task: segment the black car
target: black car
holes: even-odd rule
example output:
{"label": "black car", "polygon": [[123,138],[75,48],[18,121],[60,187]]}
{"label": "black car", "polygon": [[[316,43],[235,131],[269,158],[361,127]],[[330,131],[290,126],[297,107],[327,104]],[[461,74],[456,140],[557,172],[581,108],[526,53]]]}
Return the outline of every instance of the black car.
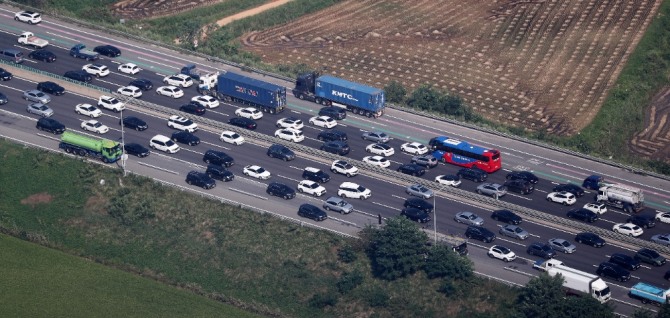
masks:
{"label": "black car", "polygon": [[602,277],[610,277],[620,282],[624,282],[630,280],[630,272],[616,264],[609,262],[602,262],[596,271],[596,274]]}
{"label": "black car", "polygon": [[465,236],[470,239],[475,239],[483,241],[487,243],[490,243],[495,240],[496,236],[494,233],[487,229],[483,227],[479,226],[468,226],[467,230],[466,228]]}
{"label": "black car", "polygon": [[140,88],[141,90],[146,91],[150,90],[153,88],[153,84],[150,80],[141,78],[136,78],[138,79],[135,79],[129,83],[129,86],[134,86]]}
{"label": "black car", "polygon": [[4,93],[0,92],[0,105],[3,105],[8,103],[9,102],[8,98]]}
{"label": "black car", "polygon": [[569,183],[567,184],[560,184],[554,187],[552,191],[555,192],[561,192],[563,191],[571,193],[577,197],[582,197],[585,193],[584,189],[578,185],[572,184],[573,183]]}
{"label": "black car", "polygon": [[457,176],[461,178],[461,179],[465,179],[470,180],[474,182],[484,182],[488,178],[488,174],[484,171],[480,169],[474,168],[462,168],[457,172]]}
{"label": "black car", "polygon": [[203,161],[208,164],[212,164],[221,165],[227,167],[234,165],[234,160],[232,157],[221,151],[211,150],[211,149],[206,151],[203,157]]}
{"label": "black car", "polygon": [[194,185],[199,186],[205,189],[213,189],[216,185],[215,180],[207,175],[206,173],[195,171],[191,171],[187,174],[186,181],[189,185]]}
{"label": "black car", "polygon": [[296,191],[291,187],[283,183],[275,182],[271,182],[268,186],[266,190],[266,192],[270,195],[280,197],[286,199],[286,200],[294,198],[296,195]]}
{"label": "black car", "polygon": [[503,185],[508,189],[506,190],[522,194],[529,194],[533,192],[534,188],[533,184],[527,181],[523,180],[508,180],[510,181],[506,181]]}
{"label": "black car", "polygon": [[312,219],[316,221],[321,221],[326,220],[327,216],[326,212],[325,212],[318,207],[310,204],[303,204],[299,207],[298,214],[298,215],[302,217],[306,217]]}
{"label": "black car", "polygon": [[147,123],[143,120],[137,117],[133,116],[126,116],[119,120],[119,125],[123,125],[124,128],[133,129],[139,131],[143,131],[147,129],[148,129],[148,127]]}
{"label": "black car", "polygon": [[129,143],[124,145],[124,149],[127,154],[134,155],[140,158],[146,157],[150,154],[149,149],[137,143]]}
{"label": "black car", "polygon": [[522,218],[511,211],[507,210],[497,210],[493,212],[492,212],[491,216],[494,220],[511,224],[517,225],[521,223],[522,222]]}
{"label": "black car", "polygon": [[428,213],[420,209],[415,208],[411,207],[407,207],[403,209],[402,208],[401,214],[411,220],[421,223],[425,223],[430,221],[431,219]]}
{"label": "black car", "polygon": [[47,50],[39,49],[41,50],[36,50],[29,53],[28,56],[29,58],[42,61],[44,62],[51,63],[56,61],[57,57],[53,52]]}
{"label": "black car", "polygon": [[567,217],[577,219],[586,222],[592,223],[598,220],[598,215],[592,211],[584,208],[579,208],[577,209],[572,209],[567,212]]}
{"label": "black car", "polygon": [[640,261],[628,255],[620,253],[615,253],[611,255],[609,262],[614,263],[629,270],[636,270],[640,268],[641,266]]}
{"label": "black car", "polygon": [[575,242],[588,245],[595,247],[602,247],[605,245],[605,241],[599,236],[597,234],[589,232],[581,232],[583,233],[578,233],[575,238]]}
{"label": "black car", "polygon": [[347,134],[345,132],[338,130],[326,130],[321,132],[317,135],[317,139],[321,141],[344,141],[348,140]]}
{"label": "black car", "polygon": [[405,208],[409,207],[418,209],[428,213],[432,212],[434,208],[433,204],[430,203],[422,199],[418,198],[409,198],[407,199],[406,199],[403,205]]}
{"label": "black car", "polygon": [[190,146],[195,146],[199,144],[200,142],[200,138],[193,134],[189,132],[183,131],[176,131],[171,135],[171,139],[176,142],[182,143],[186,144]]}
{"label": "black car", "polygon": [[665,257],[662,256],[657,252],[651,249],[645,248],[641,248],[643,249],[638,250],[634,257],[636,259],[643,262],[657,266],[662,266],[666,261]]}
{"label": "black car", "polygon": [[257,123],[253,120],[248,118],[240,117],[234,117],[230,119],[229,119],[228,123],[232,125],[250,130],[255,130],[257,127]]}
{"label": "black car", "polygon": [[628,218],[626,222],[628,223],[632,223],[641,227],[646,228],[651,228],[655,226],[655,217],[651,215],[645,215],[639,214],[641,215],[632,215]]}
{"label": "black car", "polygon": [[346,110],[342,108],[333,106],[329,106],[331,107],[324,107],[320,109],[318,115],[321,116],[328,116],[334,119],[339,120],[346,118]]}
{"label": "black car", "polygon": [[227,181],[231,181],[234,180],[234,174],[230,171],[219,165],[209,164],[205,173],[207,173],[211,178],[227,182]]}
{"label": "black car", "polygon": [[294,152],[288,148],[282,145],[278,144],[274,144],[269,147],[267,151],[267,155],[272,158],[276,158],[281,159],[285,161],[289,161],[293,160],[297,157],[296,156]]}
{"label": "black car", "polygon": [[330,179],[330,175],[317,168],[308,167],[303,170],[302,177],[302,179],[309,180],[320,183],[325,183],[329,181]]}
{"label": "black car", "polygon": [[116,47],[111,45],[103,45],[101,46],[97,46],[92,50],[102,55],[110,57],[117,57],[121,55],[121,51]]}
{"label": "black car", "polygon": [[350,148],[348,144],[346,142],[342,141],[329,141],[321,145],[320,150],[322,150],[331,153],[341,155],[346,155],[350,152]]}
{"label": "black car", "polygon": [[418,165],[414,164],[404,164],[397,168],[398,173],[399,172],[415,176],[421,176],[425,174],[425,169],[422,167]]}
{"label": "black car", "polygon": [[44,82],[39,82],[37,86],[37,90],[57,96],[61,96],[65,93],[65,89],[61,86],[56,83],[50,81],[46,81]]}
{"label": "black car", "polygon": [[0,79],[3,81],[7,81],[12,79],[13,77],[12,73],[11,73],[7,71],[3,68],[0,68]]}
{"label": "black car", "polygon": [[664,277],[665,280],[670,280],[670,270],[669,270],[665,272]]}
{"label": "black car", "polygon": [[205,114],[206,110],[207,109],[203,106],[198,104],[191,103],[187,104],[181,105],[179,109],[180,111],[201,116]]}
{"label": "black car", "polygon": [[552,258],[556,256],[556,252],[555,251],[552,247],[545,243],[539,242],[534,242],[527,247],[527,253],[530,255],[538,256],[547,259]]}
{"label": "black car", "polygon": [[36,128],[42,131],[46,131],[51,133],[54,134],[61,134],[65,132],[66,128],[63,124],[54,119],[50,118],[40,118],[36,124]]}
{"label": "black car", "polygon": [[92,81],[93,77],[86,72],[82,70],[77,70],[79,71],[67,71],[64,75],[65,78],[68,78],[73,80],[78,81],[89,83]]}
{"label": "black car", "polygon": [[529,182],[533,184],[537,184],[539,180],[534,174],[528,171],[514,171],[507,174],[506,179],[511,180],[524,180]]}

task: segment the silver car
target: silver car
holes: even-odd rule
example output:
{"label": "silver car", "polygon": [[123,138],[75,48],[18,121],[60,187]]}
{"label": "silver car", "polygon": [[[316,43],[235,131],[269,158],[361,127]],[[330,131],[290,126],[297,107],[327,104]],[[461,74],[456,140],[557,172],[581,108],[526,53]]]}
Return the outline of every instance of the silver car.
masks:
{"label": "silver car", "polygon": [[45,105],[40,103],[32,103],[27,106],[27,112],[29,113],[38,115],[42,117],[49,117],[51,116],[55,113],[52,109]]}
{"label": "silver car", "polygon": [[407,186],[406,191],[407,194],[420,197],[427,199],[431,198],[434,194],[432,190],[420,184],[414,184]]}
{"label": "silver car", "polygon": [[390,136],[383,132],[377,131],[369,131],[362,134],[362,139],[371,141],[379,143],[386,143],[390,141]]}
{"label": "silver car", "polygon": [[507,191],[506,187],[502,185],[495,183],[484,183],[479,185],[476,189],[477,193],[491,196],[497,199],[505,195],[506,195]]}
{"label": "silver car", "polygon": [[51,101],[51,97],[47,94],[38,90],[28,90],[23,93],[23,98],[28,101],[45,104],[49,103]]}
{"label": "silver car", "polygon": [[328,211],[332,210],[338,212],[342,214],[347,214],[353,212],[353,206],[349,203],[343,199],[336,196],[331,196],[324,201],[323,208]]}
{"label": "silver car", "polygon": [[558,251],[568,254],[574,253],[576,250],[576,246],[568,241],[563,239],[557,238],[553,238],[548,240],[549,245],[555,250]]}
{"label": "silver car", "polygon": [[471,212],[460,212],[455,215],[454,220],[460,223],[466,224],[469,225],[482,226],[484,221],[482,218]]}
{"label": "silver car", "polygon": [[668,246],[670,246],[670,233],[668,234],[658,234],[654,235],[651,237],[651,241],[661,245]]}
{"label": "silver car", "polygon": [[499,234],[506,236],[521,240],[525,240],[530,235],[527,231],[516,225],[509,224],[504,226],[499,230]]}

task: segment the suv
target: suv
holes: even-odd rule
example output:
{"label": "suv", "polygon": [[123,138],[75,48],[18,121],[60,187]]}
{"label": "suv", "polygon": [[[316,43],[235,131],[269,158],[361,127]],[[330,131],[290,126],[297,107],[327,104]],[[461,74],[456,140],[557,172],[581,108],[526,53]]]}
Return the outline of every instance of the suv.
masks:
{"label": "suv", "polygon": [[329,181],[330,180],[330,176],[328,174],[317,168],[310,167],[306,167],[303,171],[302,175],[302,179],[310,180],[313,181],[321,183],[325,183]]}
{"label": "suv", "polygon": [[632,215],[627,219],[626,223],[632,223],[641,227],[646,228],[651,228],[655,226],[656,225],[655,223],[654,216],[648,215]]}
{"label": "suv", "polygon": [[163,151],[169,153],[174,153],[178,152],[181,148],[168,137],[161,135],[156,135],[151,139],[149,143],[151,148]]}
{"label": "suv", "polygon": [[560,204],[567,205],[572,205],[576,202],[576,198],[575,197],[572,193],[563,191],[564,192],[552,192],[547,195],[546,199],[551,202],[562,203]]}
{"label": "suv", "polygon": [[126,128],[138,130],[136,131],[143,131],[147,129],[148,129],[148,127],[147,123],[143,120],[137,117],[133,116],[126,116],[119,120],[119,124]]}
{"label": "suv", "polygon": [[176,131],[170,136],[173,141],[189,145],[190,146],[195,146],[199,144],[200,142],[200,138],[191,133],[184,131]]}
{"label": "suv", "polygon": [[555,251],[552,247],[545,243],[537,242],[535,242],[530,245],[529,245],[527,249],[527,253],[530,255],[538,256],[542,257],[546,259],[552,258],[556,256],[556,252]]}
{"label": "suv", "polygon": [[438,165],[438,161],[434,156],[430,155],[423,155],[419,156],[415,156],[411,158],[411,163],[419,165],[428,168],[433,168],[437,166]]}
{"label": "suv", "polygon": [[307,204],[303,204],[299,207],[298,214],[298,215],[302,217],[306,217],[312,219],[316,221],[322,221],[326,219],[327,215],[324,211],[317,207],[313,205],[309,204],[305,203]]}
{"label": "suv", "polygon": [[431,219],[428,213],[422,210],[415,208],[411,207],[407,207],[407,208],[402,209],[401,214],[411,220],[421,223],[425,223],[430,221]]}
{"label": "suv", "polygon": [[511,191],[522,194],[529,194],[533,192],[534,191],[534,187],[530,182],[523,180],[511,180],[505,182],[504,185],[509,191]]}
{"label": "suv", "polygon": [[425,174],[425,169],[422,167],[418,165],[414,164],[403,164],[396,170],[399,172],[415,176],[421,176]]}
{"label": "suv", "polygon": [[199,186],[205,189],[213,189],[216,185],[215,180],[208,175],[208,174],[196,171],[191,171],[187,174],[186,181],[190,185],[194,185]]}
{"label": "suv", "polygon": [[89,83],[93,80],[92,76],[86,72],[82,70],[79,70],[75,71],[68,71],[64,73],[63,77],[78,81]]}
{"label": "suv", "polygon": [[624,282],[630,280],[630,272],[616,264],[608,262],[602,262],[596,271],[596,274],[603,277],[610,277],[615,279],[620,282]]}
{"label": "suv", "polygon": [[331,106],[329,107],[325,107],[320,109],[318,113],[319,116],[328,116],[334,119],[339,120],[346,118],[346,113],[345,109],[339,107]]}
{"label": "suv", "polygon": [[457,172],[457,176],[461,178],[462,179],[466,179],[470,180],[474,182],[485,182],[488,177],[487,173],[484,171],[480,169],[474,168],[462,168]]}
{"label": "suv", "polygon": [[297,195],[296,194],[295,190],[289,186],[285,184],[277,182],[271,182],[268,186],[266,190],[266,191],[269,195],[281,197],[287,200],[293,198]]}
{"label": "suv", "polygon": [[489,195],[497,199],[505,195],[506,195],[507,191],[506,187],[502,185],[495,183],[484,183],[477,186],[476,191],[478,194],[482,194]]}
{"label": "suv", "polygon": [[206,151],[203,157],[203,161],[208,164],[214,164],[223,166],[228,167],[234,165],[234,159],[230,156],[223,152],[210,149]]}
{"label": "suv", "polygon": [[225,181],[225,182],[234,180],[234,174],[230,171],[219,165],[209,164],[207,167],[206,173],[212,178],[223,181]]}
{"label": "suv", "polygon": [[62,134],[66,129],[66,127],[61,123],[54,119],[50,118],[40,118],[37,122],[36,128],[42,131],[46,131],[51,133],[54,134]]}
{"label": "suv", "polygon": [[153,84],[150,80],[142,78],[138,78],[136,79],[135,79],[129,83],[129,86],[134,86],[139,88],[144,91],[147,91],[152,89],[153,88]]}
{"label": "suv", "polygon": [[407,198],[404,203],[403,206],[407,208],[408,207],[415,208],[427,212],[425,213],[429,213],[433,211],[434,207],[432,204],[422,199],[418,198]]}
{"label": "suv", "polygon": [[469,239],[475,239],[483,241],[487,243],[490,243],[496,239],[496,235],[494,233],[487,229],[483,227],[479,226],[474,226],[470,225],[472,226],[468,226],[467,231],[466,229],[465,236]]}
{"label": "suv", "polygon": [[167,125],[171,128],[184,131],[190,132],[192,133],[198,130],[198,125],[189,119],[177,115],[173,115],[169,117]]}
{"label": "suv", "polygon": [[368,199],[371,195],[371,191],[364,187],[352,182],[343,182],[340,186],[337,193],[340,197],[364,199]]}
{"label": "suv", "polygon": [[516,214],[511,211],[507,210],[497,210],[493,212],[492,212],[491,216],[494,220],[511,224],[516,225],[520,224],[522,222],[522,218]]}
{"label": "suv", "polygon": [[320,132],[317,136],[318,140],[327,142],[328,141],[344,141],[348,140],[346,133],[338,130],[332,129],[334,130],[328,130]]}
{"label": "suv", "polygon": [[344,156],[348,154],[350,150],[349,146],[346,142],[342,141],[328,141],[330,142],[326,142],[320,147],[320,151],[321,150],[331,153]]}
{"label": "suv", "polygon": [[357,168],[346,161],[342,160],[336,160],[332,163],[331,168],[330,167],[331,172],[345,175],[348,177],[352,177],[358,174],[358,168]]}
{"label": "suv", "polygon": [[336,196],[332,196],[324,201],[323,208],[328,211],[332,210],[338,212],[342,214],[347,214],[353,212],[353,206],[349,203],[343,199]]}
{"label": "suv", "polygon": [[53,52],[47,50],[41,49],[39,50],[35,50],[29,53],[28,57],[33,59],[43,61],[48,63],[55,62],[57,57]]}
{"label": "suv", "polygon": [[534,174],[528,171],[514,171],[507,174],[506,179],[511,180],[522,180],[527,181],[533,184],[537,184],[539,180]]}
{"label": "suv", "polygon": [[639,269],[641,266],[640,261],[637,259],[628,255],[620,253],[615,253],[611,255],[609,262],[614,263],[631,271]]}
{"label": "suv", "polygon": [[598,190],[600,186],[601,183],[605,182],[605,180],[602,176],[596,175],[592,175],[588,177],[583,181],[582,187],[585,188],[593,190]]}
{"label": "suv", "polygon": [[121,110],[125,110],[125,104],[114,97],[109,96],[105,95],[101,95],[99,99],[97,105],[99,107],[114,111],[115,112],[120,112]]}
{"label": "suv", "polygon": [[573,218],[586,222],[592,223],[598,220],[598,215],[592,211],[582,208],[578,208],[580,209],[573,209],[567,212],[567,217],[569,218]]}
{"label": "suv", "polygon": [[634,258],[639,261],[651,264],[655,266],[662,266],[667,260],[657,252],[651,249],[646,248],[642,248],[635,254]]}
{"label": "suv", "polygon": [[296,157],[295,153],[288,148],[282,145],[278,144],[273,144],[268,148],[267,152],[267,156],[271,157],[272,158],[276,158],[281,159],[285,161],[290,161],[295,159]]}

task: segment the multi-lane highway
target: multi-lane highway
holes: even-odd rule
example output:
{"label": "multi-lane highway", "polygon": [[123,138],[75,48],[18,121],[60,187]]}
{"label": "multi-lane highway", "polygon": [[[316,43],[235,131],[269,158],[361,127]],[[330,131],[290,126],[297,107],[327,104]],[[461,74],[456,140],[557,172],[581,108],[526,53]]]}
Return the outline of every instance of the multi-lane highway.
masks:
{"label": "multi-lane highway", "polygon": [[[326,197],[336,194],[339,183],[353,181],[373,190],[369,200],[350,200],[357,212],[348,215],[330,214],[331,218],[318,225],[353,234],[363,225],[376,223],[378,213],[387,218],[398,215],[406,196],[405,191],[406,183],[380,178],[368,170],[351,179],[329,172],[333,180],[324,185],[328,191],[325,196],[318,198],[300,195],[291,201],[266,196],[265,187],[271,181],[279,181],[295,187],[301,179],[302,169],[310,165],[328,171],[327,161],[309,157],[300,157],[288,163],[265,156],[268,143],[253,140],[240,146],[221,143],[218,138],[220,131],[205,127],[196,133],[202,140],[201,144],[193,147],[182,145],[182,151],[172,155],[155,152],[143,159],[130,158],[127,168],[135,172],[168,182],[184,185],[184,174],[193,169],[203,169],[202,155],[208,149],[222,150],[235,158],[236,164],[230,169],[237,176],[233,182],[220,183],[209,193],[295,218],[298,205],[307,201],[319,205]],[[528,195],[508,194],[502,200],[564,218],[567,211],[593,200],[593,192],[587,193],[573,208],[546,202],[546,196],[556,184],[570,181],[579,183],[590,174],[604,175],[611,182],[619,182],[642,188],[646,195],[647,214],[670,210],[670,181],[631,173],[616,167],[591,161],[544,148],[428,118],[388,109],[382,118],[370,119],[349,114],[336,128],[347,133],[352,151],[345,157],[357,161],[368,155],[364,150],[369,143],[360,138],[363,131],[381,130],[395,138],[388,143],[397,151],[390,159],[394,170],[402,163],[408,163],[411,156],[400,152],[399,145],[407,141],[427,142],[432,136],[445,135],[464,139],[483,146],[502,150],[503,170],[489,176],[489,182],[503,183],[508,170],[531,170],[541,179],[534,193]],[[137,77],[149,79],[154,83],[154,90],[146,91],[140,99],[176,110],[198,93],[194,87],[186,88],[184,97],[177,99],[159,96],[155,92],[163,77],[178,72],[186,63],[194,63],[206,70],[234,70],[228,66],[182,55],[167,49],[88,30],[45,18],[43,23],[33,26],[12,21],[13,12],[0,9],[0,48],[18,48],[27,55],[31,50],[18,44],[15,37],[23,31],[30,31],[52,43],[48,48],[58,56],[56,63],[47,63],[26,59],[25,65],[46,72],[61,75],[70,70],[78,70],[88,62],[68,56],[67,51],[75,43],[84,43],[90,48],[103,44],[111,44],[121,48],[123,55],[114,59],[102,58],[99,63],[107,65],[112,72],[109,76],[95,79],[91,84],[114,91]],[[37,117],[27,114],[21,94],[47,78],[34,73],[11,69],[15,74],[14,80],[0,83],[0,91],[9,97],[10,103],[0,106],[3,123],[0,127],[0,134],[53,149],[57,148],[57,137],[41,135],[34,127]],[[507,246],[522,257],[511,265],[485,258],[484,249],[470,248],[479,272],[522,284],[528,279],[516,271],[535,275],[529,264],[534,258],[527,255],[524,248],[530,243],[557,237],[573,240],[577,230],[553,226],[526,219],[522,225],[532,236],[523,242],[499,236],[495,243]],[[315,138],[322,129],[306,123],[319,110],[318,105],[288,96],[289,109],[275,116],[267,114],[259,120],[257,132],[270,135],[276,130],[275,121],[283,117],[294,116],[305,121],[303,145],[316,148],[323,144]],[[435,200],[438,233],[462,234],[466,227],[453,221],[453,216],[460,211],[472,211],[485,218],[485,227],[496,232],[501,225],[490,218],[491,209],[484,210],[464,200],[452,200],[439,195]],[[610,240],[604,248],[598,249],[578,244],[576,253],[557,257],[570,266],[593,273],[598,265],[613,253],[620,252],[632,255],[636,248]],[[79,124],[88,118],[74,114],[74,105],[84,102],[94,104],[98,96],[64,83],[69,90],[65,95],[52,97],[50,105],[55,111],[54,117],[72,130],[81,131]],[[167,116],[132,106],[123,115],[137,116],[148,122],[149,129],[141,132],[125,130],[125,141],[147,145],[150,138],[157,134],[169,135],[174,131],[167,126]],[[630,313],[633,308],[620,302],[639,303],[626,297],[627,288],[640,280],[670,287],[662,276],[669,267],[654,268],[644,265],[626,284],[608,280],[621,313]],[[220,107],[208,110],[203,117],[225,123],[241,105],[222,103]],[[249,164],[259,164],[274,174],[269,181],[253,180],[242,176],[242,167]],[[626,213],[611,208],[594,225],[610,230],[613,224],[626,221]],[[105,110],[100,120],[111,128],[106,138],[120,140],[119,115]],[[427,172],[423,178],[432,181],[437,174],[455,174],[459,167],[441,164]],[[133,62],[144,69],[135,77],[116,72],[118,64]],[[648,240],[653,234],[670,233],[670,224],[657,223],[656,227],[647,230],[639,239]],[[256,74],[243,73],[268,81],[291,88],[290,82]],[[463,179],[462,189],[473,192],[477,184]],[[471,240],[471,245],[487,248],[491,245]]]}

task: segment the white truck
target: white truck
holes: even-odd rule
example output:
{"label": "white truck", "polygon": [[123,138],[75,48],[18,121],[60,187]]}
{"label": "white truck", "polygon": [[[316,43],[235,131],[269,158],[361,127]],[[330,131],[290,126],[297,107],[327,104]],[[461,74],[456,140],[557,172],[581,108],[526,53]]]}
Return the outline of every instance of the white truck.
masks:
{"label": "white truck", "polygon": [[21,44],[41,49],[47,46],[49,43],[47,40],[40,38],[36,36],[31,32],[24,32],[18,36],[18,43]]}
{"label": "white truck", "polygon": [[614,207],[621,209],[625,212],[629,213],[638,212],[644,209],[644,196],[641,189],[621,184],[605,184],[600,187],[596,196],[596,201]]}
{"label": "white truck", "polygon": [[610,289],[605,282],[605,281],[596,275],[577,270],[566,266],[560,261],[555,259],[543,260],[545,259],[534,262],[533,268],[546,272],[552,277],[561,274],[564,280],[563,285],[566,294],[575,295],[587,294],[599,301],[601,303],[607,302],[611,297]]}

